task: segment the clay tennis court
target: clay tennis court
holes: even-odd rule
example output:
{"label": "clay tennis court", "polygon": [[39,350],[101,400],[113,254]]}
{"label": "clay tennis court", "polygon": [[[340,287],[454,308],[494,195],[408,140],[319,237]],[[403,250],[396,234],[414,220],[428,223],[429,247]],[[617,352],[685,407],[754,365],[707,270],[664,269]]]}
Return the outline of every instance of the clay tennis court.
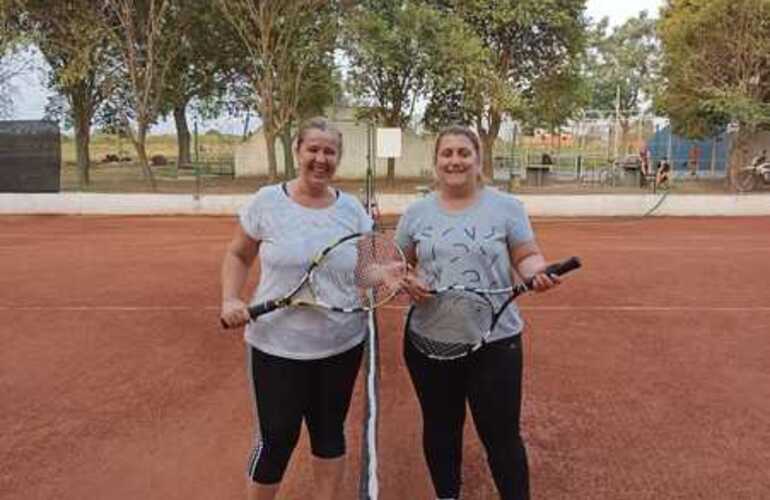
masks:
{"label": "clay tennis court", "polygon": [[[231,218],[157,217],[46,217],[0,217],[0,430],[0,499],[242,499],[253,422],[241,334],[221,332],[217,324],[220,258],[235,223]],[[534,221],[541,245],[553,260],[579,254],[585,266],[556,291],[519,300],[527,321],[524,423],[535,499],[770,499],[770,221],[765,218],[680,218],[552,220]],[[433,499],[420,448],[419,411],[400,356],[402,305],[396,304],[379,312],[381,344],[380,451],[380,499]],[[468,418],[464,466],[464,499],[496,498],[483,454]],[[361,376],[349,420],[349,470],[343,499],[357,499],[363,405]],[[307,444],[304,436],[287,473],[281,499],[313,498]]]}

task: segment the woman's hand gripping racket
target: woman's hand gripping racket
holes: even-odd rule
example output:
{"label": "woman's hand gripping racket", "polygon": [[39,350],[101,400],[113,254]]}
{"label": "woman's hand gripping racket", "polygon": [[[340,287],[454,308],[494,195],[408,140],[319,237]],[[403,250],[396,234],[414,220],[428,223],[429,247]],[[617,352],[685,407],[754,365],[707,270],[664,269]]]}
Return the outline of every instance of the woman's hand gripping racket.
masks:
{"label": "woman's hand gripping racket", "polygon": [[[379,233],[355,233],[344,237],[320,251],[313,259],[299,283],[284,296],[248,307],[249,317],[253,320],[264,314],[289,306],[313,306],[344,313],[358,313],[368,311],[385,303],[398,293],[403,278],[406,273],[406,262],[402,251],[394,241]],[[227,324],[222,320],[222,325],[227,328]]]}
{"label": "woman's hand gripping racket", "polygon": [[[484,345],[507,306],[523,293],[534,289],[534,277],[514,286],[501,289],[481,289],[458,285],[434,289],[427,291],[433,296],[420,303],[419,309],[414,310],[410,318],[409,338],[414,347],[431,359],[448,360],[459,358],[470,354]],[[569,259],[550,265],[543,272],[550,276],[559,276],[581,267],[581,262],[576,256]],[[491,296],[506,295],[501,304],[496,309]]]}

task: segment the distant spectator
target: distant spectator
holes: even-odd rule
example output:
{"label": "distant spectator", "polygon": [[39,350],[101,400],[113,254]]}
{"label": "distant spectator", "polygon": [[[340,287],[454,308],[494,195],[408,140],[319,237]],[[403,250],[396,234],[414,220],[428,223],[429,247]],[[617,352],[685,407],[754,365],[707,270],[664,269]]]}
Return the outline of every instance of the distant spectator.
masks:
{"label": "distant spectator", "polygon": [[671,167],[665,155],[658,163],[656,170],[656,186],[661,186],[665,185],[668,186],[670,178]]}
{"label": "distant spectator", "polygon": [[541,164],[544,165],[552,165],[553,163],[552,157],[551,157],[549,153],[545,152],[542,155],[541,160]]}
{"label": "distant spectator", "polygon": [[640,166],[640,170],[643,177],[649,176],[650,172],[650,161],[649,150],[646,146],[642,146],[639,151]]}
{"label": "distant spectator", "polygon": [[689,149],[688,156],[688,161],[687,165],[689,173],[692,177],[697,175],[699,160],[701,154],[701,150],[698,145],[694,145]]}
{"label": "distant spectator", "polygon": [[644,157],[644,161],[647,166],[647,174],[645,175],[651,175],[652,173],[652,151],[650,151],[650,148],[646,148],[645,154]]}

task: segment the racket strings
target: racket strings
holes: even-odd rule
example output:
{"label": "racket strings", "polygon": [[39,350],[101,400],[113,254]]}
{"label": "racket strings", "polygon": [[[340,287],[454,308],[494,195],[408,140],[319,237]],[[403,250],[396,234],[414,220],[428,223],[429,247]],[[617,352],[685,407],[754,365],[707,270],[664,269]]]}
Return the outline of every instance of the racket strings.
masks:
{"label": "racket strings", "polygon": [[408,337],[413,346],[423,353],[431,357],[443,359],[452,359],[464,356],[473,350],[473,346],[468,344],[444,342],[420,335],[410,331]]}
{"label": "racket strings", "polygon": [[405,260],[401,251],[395,242],[377,233],[372,233],[348,240],[331,249],[312,271],[310,282],[316,299],[330,306],[347,309],[372,308],[384,303],[399,291],[402,278],[406,271]]}
{"label": "racket strings", "polygon": [[460,290],[447,290],[427,300],[414,310],[410,318],[410,340],[417,349],[428,356],[441,359],[450,359],[464,355],[481,345],[490,332],[494,314],[494,307],[488,299],[481,295],[470,291]]}
{"label": "racket strings", "polygon": [[355,273],[355,281],[360,295],[373,302],[372,306],[377,305],[390,298],[399,291],[406,268],[403,255],[399,247],[391,240],[381,237],[369,236],[361,239],[358,243],[358,258]]}

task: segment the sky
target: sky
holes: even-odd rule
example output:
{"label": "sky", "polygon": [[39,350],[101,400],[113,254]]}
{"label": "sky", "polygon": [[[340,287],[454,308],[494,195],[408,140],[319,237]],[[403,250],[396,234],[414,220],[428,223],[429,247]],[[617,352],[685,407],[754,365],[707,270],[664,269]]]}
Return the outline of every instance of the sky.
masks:
{"label": "sky", "polygon": [[[10,119],[42,119],[46,98],[49,93],[44,85],[45,77],[44,71],[40,69],[34,69],[14,79],[10,82],[14,90],[12,97],[14,102],[14,109]],[[635,16],[642,10],[647,10],[651,17],[657,17],[658,10],[663,4],[665,0],[636,0],[632,1],[616,0],[587,0],[587,15],[594,20],[598,20],[605,16],[610,18],[610,25],[618,25],[623,23],[627,18]],[[214,127],[223,132],[240,133],[242,125],[237,121],[224,119],[214,120],[201,124],[203,131]],[[158,125],[153,128],[152,132],[160,133],[173,131],[173,126],[167,122]]]}

